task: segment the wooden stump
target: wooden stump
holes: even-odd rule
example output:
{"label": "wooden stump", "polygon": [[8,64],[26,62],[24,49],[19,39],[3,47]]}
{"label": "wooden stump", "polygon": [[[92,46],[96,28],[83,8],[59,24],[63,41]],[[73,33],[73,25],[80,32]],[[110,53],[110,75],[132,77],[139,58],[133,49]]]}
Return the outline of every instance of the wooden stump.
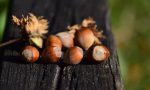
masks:
{"label": "wooden stump", "polygon": [[118,59],[111,30],[109,15],[107,0],[10,0],[10,5],[8,15],[8,19],[6,27],[3,41],[8,41],[8,40],[20,37],[16,27],[13,26],[11,19],[11,14],[21,17],[22,14],[26,14],[29,12],[33,13],[38,16],[43,16],[49,20],[49,34],[54,34],[61,31],[64,31],[68,25],[72,25],[77,23],[81,23],[82,19],[89,17],[93,17],[96,21],[99,29],[102,29],[107,38],[107,39],[102,42],[109,48],[110,52],[110,56],[108,61],[97,64],[87,64],[84,62],[80,64],[76,65],[65,65],[61,63],[57,64],[50,64],[44,65],[37,62],[33,64],[24,63],[18,55],[19,51],[25,43],[21,42],[17,43],[6,47],[0,50],[1,55],[0,58],[0,90],[123,90],[118,61]]}

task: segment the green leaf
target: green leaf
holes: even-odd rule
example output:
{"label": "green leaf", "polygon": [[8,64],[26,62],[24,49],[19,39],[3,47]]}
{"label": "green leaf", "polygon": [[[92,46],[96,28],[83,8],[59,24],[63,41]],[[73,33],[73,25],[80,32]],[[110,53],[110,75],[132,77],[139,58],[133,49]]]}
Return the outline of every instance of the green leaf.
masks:
{"label": "green leaf", "polygon": [[42,48],[43,40],[41,37],[32,37],[34,38],[30,38],[30,39],[34,44],[40,48]]}

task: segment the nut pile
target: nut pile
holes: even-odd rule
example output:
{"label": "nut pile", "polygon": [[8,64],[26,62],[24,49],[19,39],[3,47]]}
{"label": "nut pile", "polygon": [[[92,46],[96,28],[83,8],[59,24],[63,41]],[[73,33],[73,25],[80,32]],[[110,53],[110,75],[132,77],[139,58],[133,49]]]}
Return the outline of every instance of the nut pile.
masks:
{"label": "nut pile", "polygon": [[[102,44],[101,39],[105,38],[106,37],[102,35],[102,31],[98,31],[96,23],[92,18],[86,18],[88,19],[84,19],[80,25],[77,24],[72,26],[68,26],[66,30],[64,32],[60,32],[54,35],[49,35],[44,42],[45,46],[44,50],[41,53],[42,61],[40,62],[49,63],[58,63],[60,59],[61,61],[67,64],[78,64],[82,61],[85,54],[83,53],[86,52],[87,61],[94,62],[99,62],[107,60],[110,54],[108,48],[103,45]],[[38,49],[36,47],[42,48],[44,34],[48,33],[47,32],[48,25],[48,21],[47,20],[42,18],[43,17],[37,17],[30,13],[29,16],[18,19],[17,17],[13,16],[13,22],[18,26],[21,28],[22,38],[27,42],[29,42],[29,44],[23,48],[21,54],[25,61],[32,63],[36,62],[38,59],[40,55],[40,53]]]}

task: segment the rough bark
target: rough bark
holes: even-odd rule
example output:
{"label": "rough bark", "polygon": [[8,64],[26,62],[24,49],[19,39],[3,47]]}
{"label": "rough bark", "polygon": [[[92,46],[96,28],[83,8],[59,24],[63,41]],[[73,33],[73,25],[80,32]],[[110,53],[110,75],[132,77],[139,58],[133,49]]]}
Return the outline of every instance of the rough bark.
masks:
{"label": "rough bark", "polygon": [[103,29],[105,36],[108,38],[102,42],[110,49],[110,56],[108,60],[99,64],[87,64],[85,59],[81,64],[75,65],[65,65],[61,63],[55,64],[51,64],[43,65],[38,62],[33,64],[25,63],[22,60],[18,55],[18,54],[24,43],[22,42],[10,45],[0,50],[1,54],[0,59],[1,59],[0,68],[0,90],[123,90],[122,83],[120,75],[118,59],[114,42],[112,34],[110,22],[109,15],[107,0],[10,0],[10,4],[7,23],[6,27],[3,41],[5,41],[16,38],[20,37],[19,33],[17,32],[17,28],[13,26],[11,19],[11,15],[13,14],[17,16],[21,17],[22,14],[27,14],[29,11],[39,16],[43,16],[49,20],[49,34],[54,34],[61,31],[64,31],[67,26],[73,24],[80,23],[85,18],[89,17],[93,17],[96,21],[99,29]]}

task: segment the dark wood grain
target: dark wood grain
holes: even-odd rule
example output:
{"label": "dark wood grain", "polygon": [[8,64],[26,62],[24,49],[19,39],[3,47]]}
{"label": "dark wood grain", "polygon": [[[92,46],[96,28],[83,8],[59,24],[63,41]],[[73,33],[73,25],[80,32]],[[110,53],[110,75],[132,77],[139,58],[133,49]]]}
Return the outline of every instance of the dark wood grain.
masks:
{"label": "dark wood grain", "polygon": [[50,64],[44,65],[37,62],[33,64],[25,63],[22,60],[18,55],[20,50],[24,45],[23,41],[6,47],[1,50],[0,62],[0,90],[123,90],[123,86],[120,74],[118,59],[114,42],[111,29],[108,7],[107,0],[10,0],[10,4],[7,23],[6,27],[3,41],[5,41],[16,38],[20,37],[19,32],[18,34],[17,28],[12,25],[11,16],[13,14],[19,17],[23,14],[28,14],[26,13],[31,12],[39,16],[43,16],[49,20],[49,34],[54,34],[61,31],[64,31],[67,26],[79,23],[85,18],[89,17],[93,17],[96,21],[99,29],[102,29],[107,39],[102,42],[109,48],[110,52],[110,56],[108,60],[99,64],[87,64],[85,59],[81,64],[75,65],[64,65],[63,63],[55,64]]}

